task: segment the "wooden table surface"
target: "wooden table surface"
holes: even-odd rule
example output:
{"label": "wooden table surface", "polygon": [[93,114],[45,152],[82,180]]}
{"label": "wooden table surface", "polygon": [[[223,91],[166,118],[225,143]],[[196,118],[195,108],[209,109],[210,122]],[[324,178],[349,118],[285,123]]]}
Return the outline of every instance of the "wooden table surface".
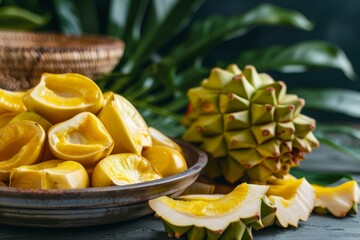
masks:
{"label": "wooden table surface", "polygon": [[[152,239],[157,240],[168,239],[161,223],[152,214],[141,218],[129,221],[106,225],[71,229],[57,229],[29,228],[0,225],[0,239],[14,239],[36,240],[40,239],[63,240],[73,239],[80,240],[91,240],[95,239],[108,240],[117,240],[124,239],[128,240],[143,239],[141,240]],[[254,240],[264,240],[277,239],[275,240],[288,239],[305,240],[314,239],[318,240],[325,239],[348,240],[353,239],[360,240],[360,214],[353,216],[349,216],[342,219],[338,219],[331,216],[320,216],[313,213],[307,222],[302,222],[298,228],[281,229],[280,227],[274,226],[258,231],[253,231]],[[301,164],[302,168],[325,171],[340,171],[350,173],[359,181],[360,179],[360,161],[354,160],[329,148],[322,146],[307,157]]]}

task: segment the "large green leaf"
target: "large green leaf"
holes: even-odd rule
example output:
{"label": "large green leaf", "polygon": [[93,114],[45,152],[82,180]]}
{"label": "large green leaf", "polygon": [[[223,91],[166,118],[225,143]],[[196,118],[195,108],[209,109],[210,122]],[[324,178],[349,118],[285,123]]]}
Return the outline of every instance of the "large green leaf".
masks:
{"label": "large green leaf", "polygon": [[334,141],[328,137],[316,134],[317,139],[322,143],[320,144],[324,144],[334,149],[351,157],[355,159],[360,160],[360,151],[358,150],[358,146],[357,148],[351,147],[349,147],[340,143],[336,141]]}
{"label": "large green leaf", "polygon": [[340,181],[344,179],[351,180],[353,179],[351,175],[343,173],[332,173],[318,172],[310,171],[300,168],[292,168],[290,173],[294,176],[298,178],[300,178],[305,177],[307,181],[308,181],[313,184],[316,184],[324,186],[325,185],[329,185]]}
{"label": "large green leaf", "polygon": [[191,88],[199,85],[200,82],[209,75],[210,69],[206,68],[207,67],[198,66],[194,66],[190,67],[183,71],[182,71],[175,76],[173,84],[177,87],[177,89],[184,92],[185,93]]}
{"label": "large green leaf", "polygon": [[119,1],[115,0],[111,0],[110,3],[109,9],[108,20],[107,33],[112,36],[119,37],[123,37],[124,35],[125,30],[127,22],[128,16],[131,15],[129,10],[130,8],[130,4],[138,1],[125,0]]}
{"label": "large green leaf", "polygon": [[74,1],[70,0],[52,0],[56,14],[60,23],[60,26],[63,32],[67,34],[78,35],[82,33],[83,32],[80,19],[78,18],[79,14],[74,3]]}
{"label": "large green leaf", "polygon": [[282,8],[269,4],[262,4],[244,13],[233,16],[213,16],[199,22],[195,23],[191,30],[190,34],[187,40],[176,48],[170,56],[176,66],[185,66],[192,63],[197,57],[205,55],[210,48],[226,40],[244,35],[251,29],[257,26],[263,25],[274,26],[285,26],[308,30],[312,29],[312,23],[300,13],[292,10]]}
{"label": "large green leaf", "polygon": [[360,92],[351,90],[334,88],[329,89],[296,89],[292,91],[297,94],[306,100],[306,108],[341,113],[354,117],[359,118],[360,116]]}
{"label": "large green leaf", "polygon": [[80,23],[83,32],[95,34],[99,34],[100,32],[100,28],[99,24],[98,13],[96,4],[96,0],[77,0],[72,2],[74,2],[74,7],[76,7],[76,11],[74,12],[78,12],[77,17],[78,17],[81,24]]}
{"label": "large green leaf", "polygon": [[50,19],[50,15],[48,14],[42,16],[34,13],[26,9],[14,6],[6,6],[0,8],[0,29],[4,29],[27,30],[33,30],[42,27],[47,24]]}
{"label": "large green leaf", "polygon": [[343,51],[338,47],[326,42],[320,41],[308,41],[289,46],[274,46],[264,49],[257,49],[244,52],[240,55],[236,61],[238,65],[243,66],[247,64],[255,65],[260,71],[272,70],[276,70],[284,72],[302,72],[316,68],[324,68],[329,67],[338,69],[344,72],[345,75],[351,79],[355,79],[355,74],[351,63]]}
{"label": "large green leaf", "polygon": [[180,123],[181,119],[181,115],[174,113],[170,108],[166,107],[156,104],[150,104],[148,101],[140,99],[133,99],[127,95],[123,95],[130,100],[139,111],[144,118],[148,125],[156,128],[165,133],[169,136],[174,137],[178,137],[184,132],[184,127]]}
{"label": "large green leaf", "polygon": [[[164,5],[168,8],[162,12],[162,16],[157,23],[152,26],[148,26],[152,29],[149,31],[144,31],[146,35],[141,36],[141,40],[133,53],[131,58],[129,58],[122,70],[126,73],[132,71],[148,61],[151,54],[155,53],[156,51],[166,43],[182,29],[184,28],[198,8],[202,4],[204,0],[178,0],[174,2],[176,3]],[[154,1],[151,2],[154,4]]]}
{"label": "large green leaf", "polygon": [[178,0],[153,0],[152,3],[154,11],[154,16],[156,20],[155,22],[158,23],[160,23],[164,21],[168,15],[172,8],[173,9],[175,5],[176,3],[177,5]]}
{"label": "large green leaf", "polygon": [[121,60],[121,64],[131,59],[134,52],[137,48],[141,37],[141,33],[144,16],[148,7],[148,0],[126,0],[122,1],[112,0],[110,6],[108,24],[108,33],[113,36],[121,38],[125,43],[126,45],[124,54]]}
{"label": "large green leaf", "polygon": [[316,131],[320,134],[327,134],[325,133],[332,134],[337,134],[345,136],[348,136],[355,140],[360,142],[360,130],[357,128],[351,127],[351,126],[335,124],[326,124],[322,123],[316,127]]}
{"label": "large green leaf", "polygon": [[360,160],[360,151],[359,147],[360,139],[360,130],[352,127],[341,125],[328,125],[318,124],[320,125],[316,128],[315,135],[320,142],[320,143],[328,146],[355,159]]}

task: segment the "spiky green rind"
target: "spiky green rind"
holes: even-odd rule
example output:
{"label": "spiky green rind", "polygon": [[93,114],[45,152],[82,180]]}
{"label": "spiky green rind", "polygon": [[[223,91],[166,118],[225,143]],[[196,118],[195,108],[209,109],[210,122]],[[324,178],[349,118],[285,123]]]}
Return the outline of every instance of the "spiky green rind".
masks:
{"label": "spiky green rind", "polygon": [[172,224],[168,222],[162,218],[160,218],[163,224],[164,228],[167,233],[169,237],[174,237],[179,238],[184,234],[188,232],[188,231],[192,229],[192,226],[177,226]]}
{"label": "spiky green rind", "polygon": [[187,239],[190,240],[202,240],[207,238],[207,232],[206,228],[202,227],[194,227],[189,231],[187,233]]}
{"label": "spiky green rind", "polygon": [[276,216],[276,208],[270,200],[265,196],[262,201],[261,210],[261,220],[263,227],[267,227],[272,225],[273,224],[274,224]]}
{"label": "spiky green rind", "polygon": [[354,203],[353,207],[352,207],[348,213],[349,214],[354,214],[354,215],[358,213],[358,203]]}
{"label": "spiky green rind", "polygon": [[250,227],[241,220],[234,222],[230,223],[226,229],[222,229],[215,231],[209,230],[204,227],[190,226],[176,226],[168,222],[161,218],[160,218],[163,224],[165,230],[168,236],[171,237],[180,238],[181,236],[186,235],[188,240],[235,240],[233,239],[240,240],[249,240],[253,239],[252,234],[252,228]]}
{"label": "spiky green rind", "polygon": [[230,155],[227,160],[221,161],[219,161],[220,169],[221,170],[220,175],[223,174],[226,181],[230,183],[234,183],[238,181],[243,177],[245,173],[245,169],[243,165],[242,165],[236,161],[235,161]]}
{"label": "spiky green rind", "polygon": [[237,221],[230,224],[229,226],[221,236],[220,240],[252,240],[253,238],[251,228],[249,228],[246,224],[241,221]]}
{"label": "spiky green rind", "polygon": [[270,200],[265,196],[262,200],[261,207],[259,214],[259,215],[253,217],[248,219],[242,219],[242,220],[247,226],[252,228],[258,230],[271,225],[274,223],[276,216],[276,208]]}
{"label": "spiky green rind", "polygon": [[212,69],[210,75],[208,79],[203,80],[202,85],[204,88],[217,89],[221,89],[228,83],[232,80],[233,76],[234,75],[230,72],[225,70],[216,67]]}
{"label": "spiky green rind", "polygon": [[[331,212],[326,208],[321,207],[317,206],[318,207],[314,207],[313,212],[318,213],[316,214],[324,215],[331,214]],[[358,203],[354,203],[350,210],[346,213],[345,212],[344,216],[351,215],[356,215],[358,212]]]}
{"label": "spiky green rind", "polygon": [[314,212],[321,215],[325,215],[329,214],[329,212],[326,208],[318,207],[314,207],[313,212]]}
{"label": "spiky green rind", "polygon": [[208,163],[207,164],[204,169],[204,172],[209,178],[214,179],[222,176],[223,174],[223,172],[220,165],[220,162],[224,161],[226,161],[220,158],[216,158],[218,159],[209,159]]}
{"label": "spiky green rind", "polygon": [[[269,177],[273,175],[280,177],[288,173],[291,167],[298,165],[300,160],[304,160],[304,154],[319,146],[319,142],[312,133],[316,125],[315,120],[300,113],[306,102],[296,95],[286,93],[287,89],[285,83],[281,81],[274,81],[268,74],[259,74],[253,66],[246,66],[242,72],[235,64],[228,66],[226,70],[218,68],[212,69],[209,77],[205,79],[200,87],[190,89],[188,93],[191,109],[186,115],[184,120],[187,130],[183,136],[184,140],[196,144],[209,153],[210,157],[229,162],[219,164],[224,178],[230,182],[247,180],[264,181]],[[240,171],[234,161],[243,166]],[[236,166],[234,171],[230,166]]]}

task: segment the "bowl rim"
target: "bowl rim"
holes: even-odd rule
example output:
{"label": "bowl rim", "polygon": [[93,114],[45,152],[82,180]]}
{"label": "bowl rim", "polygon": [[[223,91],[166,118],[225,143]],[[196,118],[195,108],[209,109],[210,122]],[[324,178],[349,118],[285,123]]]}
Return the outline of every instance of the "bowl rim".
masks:
{"label": "bowl rim", "polygon": [[94,194],[110,192],[119,191],[130,191],[144,189],[155,186],[169,184],[174,182],[181,181],[182,179],[200,174],[200,172],[206,165],[208,161],[208,157],[205,152],[190,144],[179,140],[174,140],[183,147],[191,150],[191,152],[198,154],[197,161],[191,167],[181,173],[159,179],[140,183],[119,186],[97,187],[91,187],[79,189],[49,189],[45,190],[41,189],[26,189],[11,187],[0,187],[0,196],[5,194],[12,195],[30,195],[33,197],[46,195],[51,197],[78,194]]}

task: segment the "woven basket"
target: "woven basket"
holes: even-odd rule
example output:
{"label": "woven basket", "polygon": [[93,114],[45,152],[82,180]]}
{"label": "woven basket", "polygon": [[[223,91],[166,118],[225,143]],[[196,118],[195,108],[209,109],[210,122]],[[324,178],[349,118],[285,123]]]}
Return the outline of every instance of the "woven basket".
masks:
{"label": "woven basket", "polygon": [[42,73],[46,72],[51,73],[77,73],[84,74],[93,80],[112,71],[122,56],[124,48],[124,44],[121,40],[108,37],[92,36],[69,36],[60,34],[0,31],[0,88],[19,91],[28,89],[37,84]]}

